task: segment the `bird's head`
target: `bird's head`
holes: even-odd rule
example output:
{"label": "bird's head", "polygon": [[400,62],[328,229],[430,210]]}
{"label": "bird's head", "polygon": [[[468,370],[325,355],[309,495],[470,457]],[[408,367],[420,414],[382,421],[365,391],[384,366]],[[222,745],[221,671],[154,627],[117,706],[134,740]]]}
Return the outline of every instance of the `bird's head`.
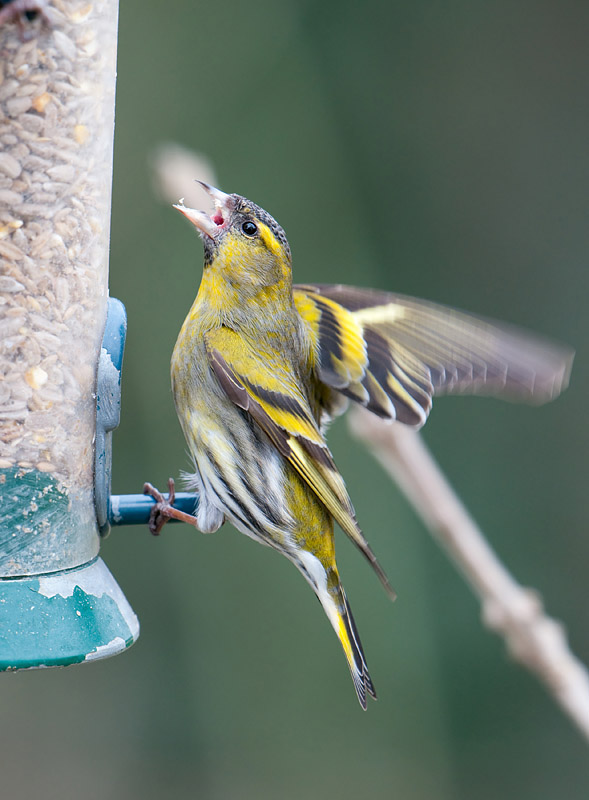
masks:
{"label": "bird's head", "polygon": [[291,259],[290,248],[284,232],[270,214],[252,202],[237,194],[227,194],[203,182],[199,181],[215,203],[213,215],[186,207],[181,200],[175,207],[197,228],[204,244],[205,270],[210,269],[232,284],[242,286],[255,285],[259,287],[270,286],[286,280],[290,283]]}

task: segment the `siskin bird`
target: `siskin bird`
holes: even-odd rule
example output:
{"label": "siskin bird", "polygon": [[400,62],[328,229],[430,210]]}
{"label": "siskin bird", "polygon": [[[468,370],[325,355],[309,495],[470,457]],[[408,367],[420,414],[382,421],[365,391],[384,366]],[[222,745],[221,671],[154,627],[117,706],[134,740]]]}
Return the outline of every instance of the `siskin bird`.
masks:
{"label": "siskin bird", "polygon": [[567,384],[573,353],[528,335],[448,308],[396,294],[344,286],[292,285],[290,248],[284,231],[268,213],[246,198],[202,184],[216,205],[212,216],[179,204],[175,206],[197,229],[204,243],[204,270],[198,294],[180,332],[171,362],[172,386],[177,412],[196,470],[192,481],[200,496],[195,525],[204,533],[216,532],[226,519],[248,536],[281,552],[299,569],[316,594],[343,647],[360,704],[366,709],[367,695],[376,696],[354,620],[337,570],[334,547],[334,520],[370,562],[390,596],[395,594],[359,527],[350,498],[324,438],[325,424],[354,400],[380,417],[419,428],[426,421],[434,393],[485,392],[540,403],[554,398]]}

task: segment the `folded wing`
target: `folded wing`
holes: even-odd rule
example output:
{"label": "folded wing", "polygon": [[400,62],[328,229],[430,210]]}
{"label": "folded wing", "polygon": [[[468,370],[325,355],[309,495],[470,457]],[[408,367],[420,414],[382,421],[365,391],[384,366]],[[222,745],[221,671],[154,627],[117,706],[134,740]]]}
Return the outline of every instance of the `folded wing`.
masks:
{"label": "folded wing", "polygon": [[249,414],[266,434],[274,446],[294,468],[368,560],[391,597],[394,597],[394,591],[358,525],[343,479],[338,471],[305,396],[286,362],[273,363],[270,354],[263,354],[253,348],[235,332],[221,327],[206,334],[205,339],[210,364],[228,398],[237,406]]}

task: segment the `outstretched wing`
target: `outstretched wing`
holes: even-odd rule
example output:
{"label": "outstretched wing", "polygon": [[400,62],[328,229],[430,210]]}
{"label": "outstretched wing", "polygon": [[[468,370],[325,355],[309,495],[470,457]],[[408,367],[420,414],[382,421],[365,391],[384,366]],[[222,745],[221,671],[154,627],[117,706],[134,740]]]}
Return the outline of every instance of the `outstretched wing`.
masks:
{"label": "outstretched wing", "polygon": [[434,394],[451,393],[474,393],[489,394],[539,404],[553,399],[567,386],[574,354],[572,350],[511,327],[485,320],[450,308],[405,296],[339,285],[300,285],[294,287],[295,303],[315,342],[318,358],[318,376],[322,382],[363,405],[382,418],[394,419],[420,428],[427,419]]}
{"label": "outstretched wing", "polygon": [[223,327],[206,333],[205,342],[211,366],[228,398],[238,407],[247,412],[266,434],[274,446],[294,468],[368,560],[391,597],[396,595],[358,525],[353,507],[343,482],[305,396],[294,375],[285,361],[277,362],[272,353],[262,353],[250,345],[236,332]]}

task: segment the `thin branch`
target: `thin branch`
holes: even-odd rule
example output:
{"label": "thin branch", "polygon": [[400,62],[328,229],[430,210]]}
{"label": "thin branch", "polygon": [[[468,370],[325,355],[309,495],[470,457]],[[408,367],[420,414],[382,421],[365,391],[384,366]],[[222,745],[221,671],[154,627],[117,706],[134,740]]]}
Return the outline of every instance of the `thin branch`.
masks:
{"label": "thin branch", "polygon": [[350,428],[356,437],[364,441],[408,498],[434,537],[454,562],[481,601],[483,623],[504,637],[510,655],[538,676],[556,700],[589,741],[589,674],[585,666],[569,649],[563,626],[545,614],[538,594],[532,590],[522,587],[502,564],[442,473],[419,434],[400,424],[387,424],[362,409],[349,413]]}

